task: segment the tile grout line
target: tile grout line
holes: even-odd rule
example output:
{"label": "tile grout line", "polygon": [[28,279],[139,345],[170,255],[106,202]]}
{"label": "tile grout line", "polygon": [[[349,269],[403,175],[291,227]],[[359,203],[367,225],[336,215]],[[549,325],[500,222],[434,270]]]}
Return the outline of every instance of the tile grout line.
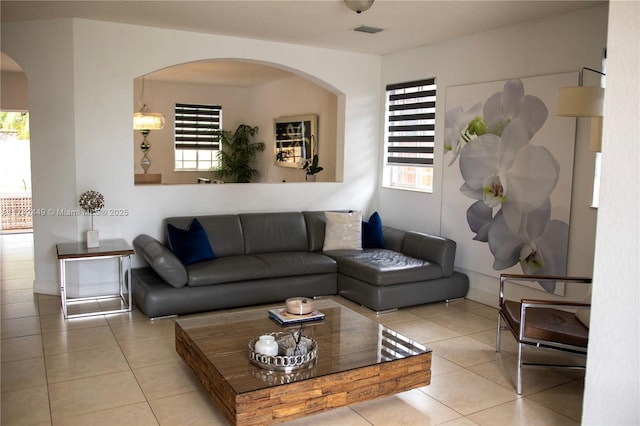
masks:
{"label": "tile grout line", "polygon": [[[113,330],[111,322],[107,319],[108,315],[103,315],[106,321],[119,349],[129,368],[129,370],[135,380],[137,385],[145,399],[145,402],[157,423],[159,425],[161,424],[159,419],[156,413],[153,409],[151,405],[150,401],[142,386],[142,385],[133,370],[133,368],[122,347],[120,342],[117,338]],[[133,312],[133,310],[129,312]]]}

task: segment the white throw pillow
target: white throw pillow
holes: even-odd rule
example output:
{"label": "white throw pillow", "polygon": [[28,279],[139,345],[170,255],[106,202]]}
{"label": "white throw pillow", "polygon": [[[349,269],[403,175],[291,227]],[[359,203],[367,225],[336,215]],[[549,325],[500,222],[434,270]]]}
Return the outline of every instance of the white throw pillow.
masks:
{"label": "white throw pillow", "polygon": [[323,251],[336,250],[362,250],[362,215],[360,211],[355,211],[349,213],[325,212],[326,222],[325,235]]}

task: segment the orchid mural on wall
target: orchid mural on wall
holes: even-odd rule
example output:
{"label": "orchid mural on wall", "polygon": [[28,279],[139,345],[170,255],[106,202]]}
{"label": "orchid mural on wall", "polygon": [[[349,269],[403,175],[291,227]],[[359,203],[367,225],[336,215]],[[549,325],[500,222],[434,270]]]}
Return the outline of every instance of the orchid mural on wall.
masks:
{"label": "orchid mural on wall", "polygon": [[[485,99],[478,99],[469,109],[456,105],[446,110],[444,140],[445,160],[450,168],[458,167],[463,182],[458,191],[470,202],[466,211],[466,223],[476,242],[487,243],[493,259],[492,270],[501,271],[520,265],[521,273],[539,275],[566,275],[569,222],[552,218],[551,196],[557,186],[561,173],[560,164],[548,147],[531,141],[543,127],[549,116],[549,109],[539,97],[526,93],[522,79],[513,79],[505,82],[501,90],[493,93]],[[540,284],[547,292],[554,292],[556,282],[540,280]]]}

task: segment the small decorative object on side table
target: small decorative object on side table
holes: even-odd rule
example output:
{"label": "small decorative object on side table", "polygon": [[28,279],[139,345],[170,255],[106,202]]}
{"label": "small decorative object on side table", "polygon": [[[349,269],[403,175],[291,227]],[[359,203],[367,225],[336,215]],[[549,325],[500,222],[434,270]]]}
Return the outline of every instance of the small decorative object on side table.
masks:
{"label": "small decorative object on side table", "polygon": [[90,190],[81,194],[79,201],[80,207],[91,216],[91,230],[87,232],[87,248],[94,248],[99,247],[99,234],[97,230],[94,230],[93,223],[93,218],[94,214],[100,211],[104,206],[104,198],[102,194],[96,191]]}

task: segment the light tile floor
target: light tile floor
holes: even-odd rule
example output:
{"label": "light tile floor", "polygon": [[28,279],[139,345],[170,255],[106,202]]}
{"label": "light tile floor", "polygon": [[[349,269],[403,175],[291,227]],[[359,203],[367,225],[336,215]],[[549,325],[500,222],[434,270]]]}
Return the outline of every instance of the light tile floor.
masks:
{"label": "light tile floor", "polygon": [[[139,311],[80,319],[63,320],[59,297],[33,294],[33,243],[31,234],[0,235],[1,309],[1,425],[223,425],[228,424],[202,390],[194,376],[184,365],[174,350],[173,319],[149,321]],[[292,421],[290,425],[578,425],[581,418],[584,375],[570,370],[530,369],[524,372],[524,396],[518,397],[513,388],[516,346],[509,334],[504,336],[502,353],[495,353],[496,309],[468,300],[422,305],[378,316],[341,298],[346,305],[428,346],[433,349],[432,383],[426,387]]]}

